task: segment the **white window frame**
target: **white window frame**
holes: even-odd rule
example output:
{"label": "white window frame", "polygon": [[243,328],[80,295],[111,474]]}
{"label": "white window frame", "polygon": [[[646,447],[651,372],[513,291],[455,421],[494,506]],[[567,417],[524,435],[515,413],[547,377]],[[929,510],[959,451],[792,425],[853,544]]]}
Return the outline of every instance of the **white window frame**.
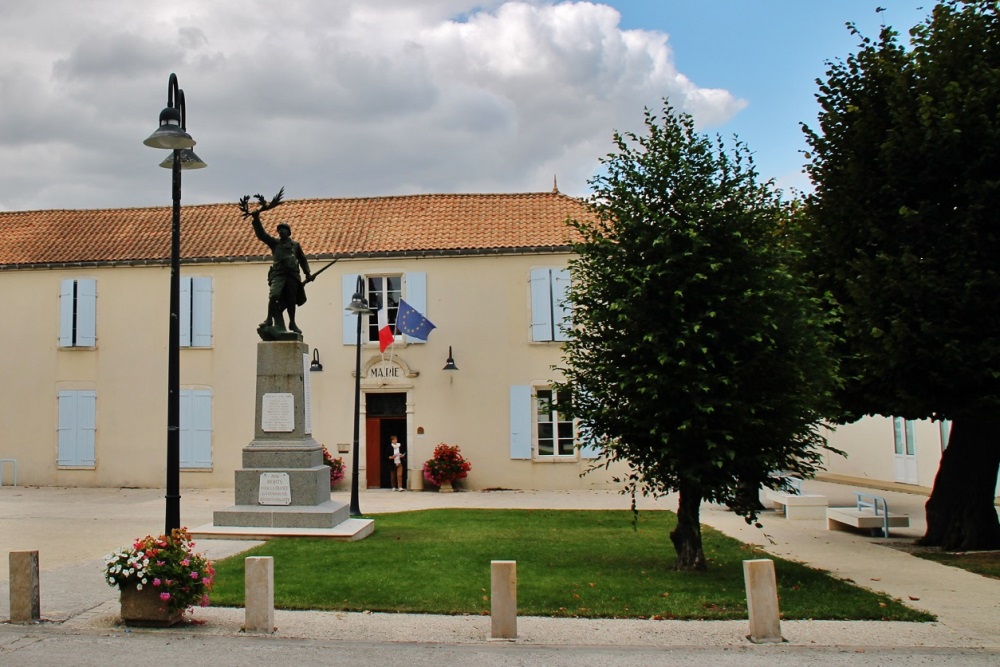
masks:
{"label": "white window frame", "polygon": [[96,467],[96,390],[59,390],[57,397],[57,464],[58,468],[81,468],[92,469]]}
{"label": "white window frame", "polygon": [[213,281],[212,277],[194,276],[180,276],[180,347],[210,348],[213,342],[212,321],[212,305]]}
{"label": "white window frame", "polygon": [[572,454],[540,454],[538,447],[538,432],[537,423],[539,391],[552,391],[549,385],[511,385],[510,390],[510,434],[509,455],[511,460],[531,460],[537,462],[573,462],[585,459],[596,459],[600,454],[600,449],[581,441],[581,434],[578,422],[573,420],[574,450]]}
{"label": "white window frame", "polygon": [[211,389],[181,389],[180,394],[180,419],[179,428],[180,468],[189,470],[212,469],[212,403],[213,393]]}
{"label": "white window frame", "polygon": [[[378,304],[371,297],[370,290],[371,278],[401,277],[401,290],[398,298],[405,300],[412,307],[423,315],[427,316],[427,293],[425,272],[374,271],[362,274],[343,274],[342,279],[342,298],[345,310],[342,321],[342,341],[344,345],[355,345],[357,333],[356,314],[345,309],[351,302],[357,283],[357,277],[361,275],[365,290],[365,297],[373,308]],[[377,311],[373,310],[368,314],[362,316],[362,345],[368,347],[378,345],[378,337],[371,337],[371,327],[376,321]],[[396,333],[395,338],[396,343],[423,344],[427,341]],[[389,325],[394,325],[398,302],[390,305]],[[384,288],[380,297],[386,296]]]}
{"label": "white window frame", "polygon": [[558,268],[535,268],[530,273],[531,327],[531,341],[536,342],[563,342],[569,339],[567,331],[571,307],[567,300],[567,291],[570,285],[570,273],[568,269]]}
{"label": "white window frame", "polygon": [[60,314],[59,346],[63,348],[96,348],[96,312],[97,290],[95,279],[81,278],[79,279],[63,279],[60,284],[60,300],[59,304]]}
{"label": "white window frame", "polygon": [[[577,460],[578,454],[577,431],[575,421],[567,418],[558,411],[558,394],[552,387],[536,387],[533,393],[533,452],[535,457],[539,459],[566,459]],[[564,452],[566,439],[562,434],[562,430],[567,424],[571,432],[568,453]],[[542,448],[543,440],[547,441],[551,440],[552,451],[543,453]],[[545,426],[552,426],[550,437],[543,438],[542,431]]]}

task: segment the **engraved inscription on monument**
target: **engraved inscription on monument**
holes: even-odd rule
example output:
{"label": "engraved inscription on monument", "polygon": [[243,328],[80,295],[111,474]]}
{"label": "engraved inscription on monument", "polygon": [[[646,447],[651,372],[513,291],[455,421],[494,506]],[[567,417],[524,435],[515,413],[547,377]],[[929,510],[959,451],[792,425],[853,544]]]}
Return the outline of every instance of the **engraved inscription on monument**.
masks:
{"label": "engraved inscription on monument", "polygon": [[261,429],[266,432],[292,432],[294,428],[294,396],[290,393],[265,393],[262,397],[261,422]]}
{"label": "engraved inscription on monument", "polygon": [[291,498],[290,479],[288,473],[272,472],[266,472],[260,474],[259,495],[259,505],[291,505]]}

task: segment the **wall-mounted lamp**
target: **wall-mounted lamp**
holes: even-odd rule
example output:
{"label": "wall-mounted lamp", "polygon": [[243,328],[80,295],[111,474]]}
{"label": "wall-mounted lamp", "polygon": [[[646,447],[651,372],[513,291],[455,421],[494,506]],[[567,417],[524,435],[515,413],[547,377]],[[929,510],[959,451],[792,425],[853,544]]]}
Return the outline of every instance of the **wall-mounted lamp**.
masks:
{"label": "wall-mounted lamp", "polygon": [[449,346],[449,354],[447,359],[446,364],[443,370],[448,371],[455,371],[460,370],[455,363],[452,352],[452,348],[453,347]]}
{"label": "wall-mounted lamp", "polygon": [[314,372],[319,372],[323,371],[323,367],[320,360],[318,349],[314,349],[309,371]]}

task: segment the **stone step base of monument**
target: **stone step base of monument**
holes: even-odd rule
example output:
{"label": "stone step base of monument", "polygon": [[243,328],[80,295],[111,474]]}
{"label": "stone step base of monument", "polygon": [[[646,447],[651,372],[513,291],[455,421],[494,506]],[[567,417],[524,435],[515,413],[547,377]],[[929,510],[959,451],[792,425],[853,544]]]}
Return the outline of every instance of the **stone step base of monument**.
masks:
{"label": "stone step base of monument", "polygon": [[212,525],[197,530],[207,537],[209,532],[217,533],[221,537],[231,537],[235,535],[294,535],[317,534],[316,530],[330,532],[330,537],[338,536],[342,539],[360,539],[368,534],[354,536],[364,531],[363,520],[351,520],[348,507],[345,503],[328,500],[317,505],[302,506],[290,505],[236,505],[214,512]]}
{"label": "stone step base of monument", "polygon": [[374,532],[374,519],[349,519],[332,528],[280,527],[222,526],[209,524],[189,530],[194,539],[254,540],[265,540],[281,537],[302,537],[321,538],[344,541],[356,541],[366,538]]}

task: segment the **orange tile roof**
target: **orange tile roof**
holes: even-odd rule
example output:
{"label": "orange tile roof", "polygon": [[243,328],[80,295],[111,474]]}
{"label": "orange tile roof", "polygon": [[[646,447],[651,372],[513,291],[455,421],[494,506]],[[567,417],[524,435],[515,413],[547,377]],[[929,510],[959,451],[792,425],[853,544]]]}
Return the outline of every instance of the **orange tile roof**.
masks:
{"label": "orange tile roof", "polygon": [[[262,213],[265,228],[273,234],[278,221],[287,221],[307,255],[374,255],[408,253],[475,252],[566,246],[574,233],[565,223],[568,217],[581,219],[590,215],[584,201],[553,192],[518,194],[439,194],[364,198],[288,200],[275,210]],[[0,267],[11,268],[53,264],[161,261],[169,259],[171,206],[151,208],[0,212]],[[184,259],[213,260],[263,257],[270,254],[255,236],[235,203],[183,206],[181,213],[182,243],[181,254]]]}

